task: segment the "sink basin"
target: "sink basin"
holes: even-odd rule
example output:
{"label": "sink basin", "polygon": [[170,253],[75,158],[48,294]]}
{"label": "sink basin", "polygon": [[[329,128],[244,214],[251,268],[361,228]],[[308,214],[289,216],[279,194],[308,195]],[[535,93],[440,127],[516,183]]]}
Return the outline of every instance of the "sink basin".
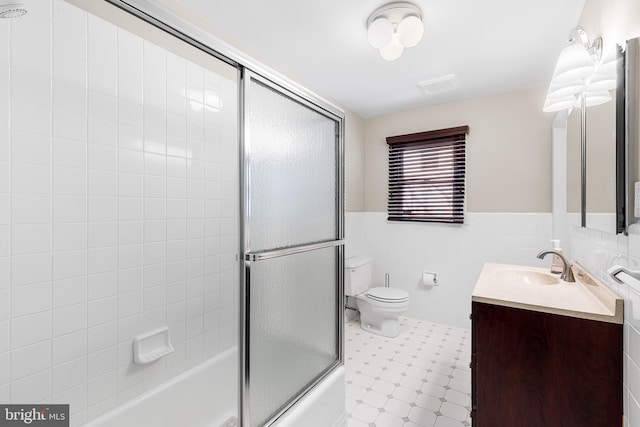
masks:
{"label": "sink basin", "polygon": [[472,294],[472,301],[546,313],[620,324],[624,322],[623,313],[624,300],[596,277],[592,275],[577,262],[573,262],[571,266],[576,282],[567,282],[560,280],[559,276],[551,273],[548,268],[492,263],[485,263]]}
{"label": "sink basin", "polygon": [[536,271],[508,269],[498,271],[495,273],[498,278],[515,284],[536,285],[553,285],[561,283],[560,279],[554,275]]}

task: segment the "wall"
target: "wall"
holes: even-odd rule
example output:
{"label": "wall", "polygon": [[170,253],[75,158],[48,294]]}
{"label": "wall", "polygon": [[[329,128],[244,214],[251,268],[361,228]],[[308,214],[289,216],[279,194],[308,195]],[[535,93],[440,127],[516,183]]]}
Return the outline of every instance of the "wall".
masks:
{"label": "wall", "polygon": [[[640,289],[624,285],[618,285],[608,278],[606,271],[609,267],[615,264],[625,265],[634,270],[640,270],[640,235],[618,236],[600,231],[571,227],[571,251],[572,257],[606,282],[625,299],[624,348],[624,399],[625,427],[640,427],[640,321]],[[623,47],[627,39],[640,36],[640,3],[636,1],[622,0],[587,0],[579,23],[591,38],[602,36],[606,47],[616,42]]]}
{"label": "wall", "polygon": [[[0,21],[0,403],[71,403],[72,426],[94,417],[235,344],[237,340],[237,225],[236,72],[232,67],[214,65],[215,73],[137,36],[143,25],[136,21],[132,33],[59,0],[32,2],[26,18]],[[147,367],[132,364],[132,338],[139,333],[168,325],[176,352]],[[183,52],[205,64],[212,60],[195,50]],[[168,37],[148,27],[162,41]]]}
{"label": "wall", "polygon": [[584,28],[591,40],[599,36],[603,37],[603,42],[605,47],[611,47],[614,43],[623,46],[628,39],[640,36],[640,3],[630,0],[586,0],[584,8],[578,24]]}
{"label": "wall", "polygon": [[[389,223],[386,219],[386,213],[369,212],[365,213],[347,213],[347,233],[346,256],[365,254],[373,258],[373,286],[384,286],[385,273],[389,273],[391,286],[403,289],[410,294],[410,303],[406,316],[466,328],[470,327],[471,294],[484,263],[490,262],[537,266],[550,266],[551,259],[539,260],[535,257],[541,249],[550,247],[551,226],[551,213],[468,213],[464,226],[453,226],[445,224]],[[438,272],[438,285],[433,287],[425,287],[421,281],[423,271]]]}
{"label": "wall", "polygon": [[547,91],[543,87],[511,93],[479,98],[418,109],[368,120],[366,124],[366,182],[365,211],[386,212],[387,187],[387,160],[388,152],[385,137],[469,124],[467,151],[467,183],[466,208],[468,212],[551,212],[551,146],[550,131],[553,115],[543,113],[541,109]]}
{"label": "wall", "polygon": [[[512,263],[537,266],[548,265],[550,260],[538,261],[535,256],[540,250],[549,247],[552,234],[551,207],[551,124],[554,116],[540,112],[546,91],[540,88],[413,110],[367,120],[365,124],[365,212],[351,212],[347,214],[347,256],[362,254],[373,257],[374,286],[383,284],[385,272],[390,274],[392,286],[402,288],[409,292],[411,300],[407,316],[469,328],[470,299],[473,288],[484,262]],[[467,213],[464,225],[387,222],[386,217],[387,177],[387,146],[385,137],[465,124],[470,126],[467,149]],[[430,288],[421,284],[422,271],[436,271],[439,278],[438,286]]]}
{"label": "wall", "polygon": [[365,146],[364,142],[365,128],[365,121],[359,116],[351,112],[347,111],[345,121],[345,203],[347,212],[359,212],[364,211],[365,207]]}
{"label": "wall", "polygon": [[625,284],[619,285],[607,276],[606,270],[613,265],[621,265],[626,266],[633,270],[640,270],[640,236],[636,235],[623,236],[610,234],[596,230],[586,229],[573,226],[570,230],[571,234],[571,248],[572,258],[580,263],[606,283],[624,299],[624,343],[623,347],[624,379],[623,400],[626,427],[636,427],[640,425],[640,287],[633,287]]}
{"label": "wall", "polygon": [[[319,93],[312,85],[305,81],[289,78],[292,74],[289,70],[274,62],[262,52],[253,49],[240,41],[235,37],[216,26],[204,16],[196,14],[190,9],[184,7],[175,0],[156,0],[152,3],[157,3],[174,16],[187,20],[190,26],[195,26],[207,32],[205,34],[213,36],[211,40],[213,45],[232,51],[252,64],[258,62],[260,69],[281,77],[286,75],[285,80],[292,85],[297,85],[304,90]],[[364,211],[365,168],[364,157],[365,120],[331,98],[324,98],[330,103],[345,112],[345,202],[346,210],[352,212]],[[73,2],[85,2],[88,0],[69,0]]]}

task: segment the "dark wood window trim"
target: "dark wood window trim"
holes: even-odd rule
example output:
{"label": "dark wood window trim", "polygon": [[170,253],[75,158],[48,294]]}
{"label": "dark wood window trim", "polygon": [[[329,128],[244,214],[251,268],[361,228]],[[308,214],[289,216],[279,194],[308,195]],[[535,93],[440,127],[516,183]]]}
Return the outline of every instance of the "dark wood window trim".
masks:
{"label": "dark wood window trim", "polygon": [[469,130],[468,125],[452,128],[395,136],[386,138],[389,148],[389,170],[388,221],[409,221],[463,224],[464,218],[465,167],[466,136]]}

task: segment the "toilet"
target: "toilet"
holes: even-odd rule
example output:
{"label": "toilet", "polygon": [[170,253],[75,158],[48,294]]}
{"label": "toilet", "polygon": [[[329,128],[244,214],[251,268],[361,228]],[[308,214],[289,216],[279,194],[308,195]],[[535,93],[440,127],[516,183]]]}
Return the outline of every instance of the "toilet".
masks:
{"label": "toilet", "polygon": [[400,333],[400,327],[398,316],[402,314],[407,310],[409,303],[409,294],[403,290],[391,287],[371,287],[372,267],[372,259],[367,257],[350,257],[345,260],[345,295],[355,298],[357,307],[360,312],[360,325],[363,330],[387,337],[397,337]]}

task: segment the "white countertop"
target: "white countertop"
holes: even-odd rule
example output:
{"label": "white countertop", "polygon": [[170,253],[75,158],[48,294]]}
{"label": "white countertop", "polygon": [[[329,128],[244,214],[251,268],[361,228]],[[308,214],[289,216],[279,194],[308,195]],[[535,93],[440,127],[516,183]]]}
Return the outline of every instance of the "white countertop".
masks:
{"label": "white countertop", "polygon": [[472,301],[561,315],[579,318],[623,324],[623,299],[578,264],[574,262],[572,267],[576,282],[566,282],[562,281],[558,284],[547,285],[529,284],[515,280],[505,280],[501,272],[507,270],[539,272],[549,274],[549,269],[505,264],[486,263],[480,275],[472,295]]}

